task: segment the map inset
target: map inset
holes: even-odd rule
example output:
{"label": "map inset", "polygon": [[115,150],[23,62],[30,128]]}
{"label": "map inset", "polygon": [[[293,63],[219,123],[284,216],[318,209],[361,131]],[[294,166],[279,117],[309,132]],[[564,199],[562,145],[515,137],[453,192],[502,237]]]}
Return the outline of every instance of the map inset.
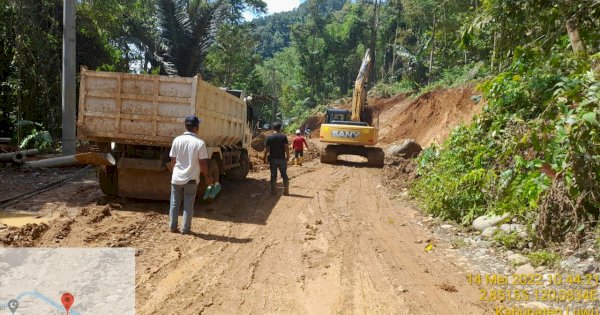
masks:
{"label": "map inset", "polygon": [[88,249],[70,248],[0,248],[0,315],[53,314],[85,315],[98,314],[135,314],[135,250],[128,248],[111,249],[105,248]]}

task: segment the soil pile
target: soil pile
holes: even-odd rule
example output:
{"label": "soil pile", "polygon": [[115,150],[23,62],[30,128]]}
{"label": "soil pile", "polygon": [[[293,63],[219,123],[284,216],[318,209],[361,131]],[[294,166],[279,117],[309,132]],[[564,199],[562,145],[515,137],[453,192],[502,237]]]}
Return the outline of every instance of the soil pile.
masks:
{"label": "soil pile", "polygon": [[[257,171],[261,170],[266,169],[267,165],[263,162],[263,158],[264,144],[266,137],[274,133],[272,131],[266,131],[261,134],[253,139],[249,152],[249,156],[253,167],[253,171]],[[307,139],[310,149],[308,150],[304,149],[304,161],[309,161],[320,157],[319,149],[311,139]],[[288,141],[290,145],[290,150],[293,139],[295,135],[291,134],[293,135],[288,135]],[[293,157],[293,152],[291,152],[289,156]],[[318,131],[317,136],[318,138]]]}
{"label": "soil pile", "polygon": [[422,147],[427,147],[434,143],[441,143],[449,134],[454,127],[462,123],[468,123],[476,114],[480,113],[483,105],[472,100],[473,95],[478,95],[473,86],[466,86],[456,88],[435,90],[424,94],[418,98],[402,101],[380,115],[380,122],[379,143],[388,144],[401,139],[415,139]]}
{"label": "soil pile", "polygon": [[249,157],[252,164],[252,170],[257,171],[264,167],[263,158],[263,152],[265,147],[264,143],[266,138],[275,132],[271,130],[267,130],[258,135],[259,136],[254,137],[251,143],[251,147],[249,150]]}
{"label": "soil pile", "polygon": [[249,157],[252,164],[252,171],[256,171],[260,170],[263,165],[264,167],[263,156],[263,152],[260,152],[255,150],[251,148],[249,151]]}
{"label": "soil pile", "polygon": [[7,233],[0,237],[0,242],[3,246],[12,247],[31,247],[37,239],[39,239],[49,227],[45,222],[40,224],[28,224],[24,226],[19,228],[15,227],[9,227]]}
{"label": "soil pile", "polygon": [[[478,94],[473,85],[447,89],[439,89],[425,93],[417,98],[411,98],[406,94],[400,94],[390,98],[368,98],[368,105],[372,112],[373,124],[379,127],[379,143],[384,146],[402,139],[414,139],[423,147],[427,147],[434,143],[441,143],[454,127],[462,123],[467,123],[477,114],[481,112],[483,106],[482,102],[478,104],[471,98]],[[301,131],[306,127],[312,128],[311,136],[318,139],[321,124],[324,120],[324,114],[321,113],[310,117],[301,127]],[[335,108],[350,109],[350,103],[347,102]]]}
{"label": "soil pile", "polygon": [[300,130],[303,131],[307,128],[311,128],[311,138],[315,138],[314,137],[318,138],[319,137],[320,127],[323,122],[324,122],[325,116],[323,113],[319,113],[316,115],[311,116],[300,126]]}
{"label": "soil pile", "polygon": [[386,163],[382,172],[382,176],[386,185],[394,190],[403,191],[409,188],[412,183],[418,176],[416,172],[417,167],[417,163],[416,159],[410,159],[398,158],[392,159],[386,158]]}
{"label": "soil pile", "polygon": [[252,143],[251,141],[251,146],[255,151],[262,152],[264,149],[264,143],[266,138],[270,135],[274,133],[274,131],[270,130],[264,132],[253,138]]}

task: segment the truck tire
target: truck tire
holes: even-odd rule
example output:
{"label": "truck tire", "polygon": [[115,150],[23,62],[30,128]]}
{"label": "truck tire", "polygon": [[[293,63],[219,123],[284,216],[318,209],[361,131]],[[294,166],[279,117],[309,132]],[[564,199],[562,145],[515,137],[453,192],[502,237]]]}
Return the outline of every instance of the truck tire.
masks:
{"label": "truck tire", "polygon": [[98,179],[100,187],[102,191],[105,195],[112,196],[117,196],[118,192],[118,183],[117,168],[113,166],[101,166],[98,170]]}
{"label": "truck tire", "polygon": [[384,166],[384,161],[385,155],[383,149],[374,147],[370,147],[372,148],[368,148],[367,157],[367,165],[371,167],[378,167],[380,168]]}
{"label": "truck tire", "polygon": [[320,159],[321,163],[328,164],[336,164],[337,160],[338,154],[336,147],[331,145],[328,145],[321,153]]}
{"label": "truck tire", "polygon": [[240,166],[234,168],[227,171],[226,174],[227,179],[233,180],[236,181],[240,181],[246,179],[251,167],[251,163],[248,154],[248,152],[244,150],[240,154]]}

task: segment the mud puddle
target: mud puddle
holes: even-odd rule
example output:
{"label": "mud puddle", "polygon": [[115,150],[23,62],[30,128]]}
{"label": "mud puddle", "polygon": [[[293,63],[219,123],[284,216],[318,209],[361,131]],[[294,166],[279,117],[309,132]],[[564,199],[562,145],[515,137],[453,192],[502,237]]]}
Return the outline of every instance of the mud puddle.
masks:
{"label": "mud puddle", "polygon": [[26,213],[10,212],[0,212],[0,223],[8,226],[19,227],[25,226],[26,224],[33,223],[37,224],[44,223],[48,222],[52,218],[40,216],[39,214]]}

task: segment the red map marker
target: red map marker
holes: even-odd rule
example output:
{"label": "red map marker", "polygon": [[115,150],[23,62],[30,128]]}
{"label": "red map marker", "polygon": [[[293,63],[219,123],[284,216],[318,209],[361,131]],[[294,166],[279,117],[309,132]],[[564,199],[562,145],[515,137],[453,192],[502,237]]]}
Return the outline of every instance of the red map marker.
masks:
{"label": "red map marker", "polygon": [[67,315],[69,314],[69,311],[74,302],[74,297],[72,294],[68,293],[64,293],[61,298],[61,301],[67,313]]}

